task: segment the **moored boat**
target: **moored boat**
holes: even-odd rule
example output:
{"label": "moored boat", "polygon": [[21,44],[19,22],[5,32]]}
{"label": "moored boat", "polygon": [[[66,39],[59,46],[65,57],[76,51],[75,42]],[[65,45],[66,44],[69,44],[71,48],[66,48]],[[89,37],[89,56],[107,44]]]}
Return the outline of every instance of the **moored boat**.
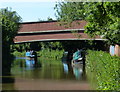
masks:
{"label": "moored boat", "polygon": [[81,66],[79,65],[83,64],[83,58],[80,58],[76,61],[72,60],[71,62],[72,66]]}
{"label": "moored boat", "polygon": [[26,56],[26,59],[31,60],[32,60],[36,57],[30,56]]}

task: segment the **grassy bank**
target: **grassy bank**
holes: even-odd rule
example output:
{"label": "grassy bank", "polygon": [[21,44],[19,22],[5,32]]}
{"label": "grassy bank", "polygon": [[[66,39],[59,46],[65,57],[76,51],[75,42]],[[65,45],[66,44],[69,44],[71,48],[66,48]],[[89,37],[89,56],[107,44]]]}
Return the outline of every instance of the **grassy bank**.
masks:
{"label": "grassy bank", "polygon": [[12,53],[15,57],[25,57],[25,53],[27,53],[25,51],[21,52],[15,51]]}
{"label": "grassy bank", "polygon": [[96,89],[94,90],[115,90],[120,91],[120,66],[119,68],[120,61],[120,57],[110,56],[109,53],[106,53],[102,51],[93,51],[89,50],[88,53],[88,55],[86,57],[86,67],[87,65],[86,69],[89,81],[90,80],[92,81],[90,81],[92,85],[93,83],[93,87]]}
{"label": "grassy bank", "polygon": [[[37,56],[48,58],[58,59],[62,58],[64,50],[56,50],[44,49],[45,50],[37,51]],[[21,52],[16,51],[12,53],[14,56],[19,57],[25,57],[25,53],[27,53],[25,51]]]}
{"label": "grassy bank", "polygon": [[59,59],[62,58],[64,50],[55,50],[46,49],[42,50],[38,52],[38,56],[43,57],[55,59]]}

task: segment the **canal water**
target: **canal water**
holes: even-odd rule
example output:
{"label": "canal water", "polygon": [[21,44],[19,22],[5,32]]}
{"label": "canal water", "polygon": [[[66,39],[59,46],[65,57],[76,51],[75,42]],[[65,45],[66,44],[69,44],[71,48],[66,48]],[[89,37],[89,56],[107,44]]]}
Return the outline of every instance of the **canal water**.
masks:
{"label": "canal water", "polygon": [[10,80],[11,79],[15,81],[12,83],[4,83],[2,86],[4,91],[5,90],[90,90],[90,86],[87,80],[87,78],[85,68],[82,64],[77,66],[72,67],[70,63],[71,62],[59,60],[55,60],[51,58],[52,59],[38,57],[37,64],[36,68],[34,65],[35,62],[32,59],[30,60],[23,57],[19,57],[15,59],[13,65],[12,63],[11,76],[8,76]]}

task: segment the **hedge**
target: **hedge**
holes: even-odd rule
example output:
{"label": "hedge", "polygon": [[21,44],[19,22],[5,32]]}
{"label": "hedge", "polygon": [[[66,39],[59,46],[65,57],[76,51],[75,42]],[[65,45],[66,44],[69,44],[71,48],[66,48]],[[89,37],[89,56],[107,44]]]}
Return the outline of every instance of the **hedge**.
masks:
{"label": "hedge", "polygon": [[89,50],[87,51],[88,53],[86,56],[86,70],[88,78],[88,80],[92,80],[90,81],[93,86],[95,89],[96,90],[113,90],[120,91],[120,66],[119,68],[120,62],[120,57],[112,56],[109,55],[111,54],[101,51],[93,51]]}

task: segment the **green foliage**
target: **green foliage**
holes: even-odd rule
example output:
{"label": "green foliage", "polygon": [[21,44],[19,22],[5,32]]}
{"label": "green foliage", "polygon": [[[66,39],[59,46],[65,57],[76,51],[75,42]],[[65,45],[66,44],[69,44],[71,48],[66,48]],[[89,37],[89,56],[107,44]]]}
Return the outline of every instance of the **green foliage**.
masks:
{"label": "green foliage", "polygon": [[13,40],[15,36],[16,35],[19,28],[20,27],[19,24],[21,21],[21,17],[15,12],[17,11],[11,11],[13,10],[6,8],[2,8],[4,9],[0,9],[0,20],[1,20],[0,24],[2,27],[2,67],[3,75],[9,74],[10,73],[11,63],[11,59],[9,59],[13,56],[10,55],[10,46],[13,42]]}
{"label": "green foliage", "polygon": [[70,23],[74,20],[82,19],[83,17],[83,12],[82,7],[83,9],[83,3],[79,3],[73,2],[75,3],[67,2],[68,3],[64,2],[60,2],[62,3],[57,3],[55,7],[56,12],[57,10],[56,16],[58,20],[64,24],[66,24]]}
{"label": "green foliage", "polygon": [[[21,22],[21,18],[15,11],[11,11],[11,8],[10,10],[7,8],[3,9],[0,10],[0,11],[2,23],[1,26],[2,24],[2,38],[3,44],[2,42],[3,56],[3,61],[6,57],[6,55],[8,55],[9,57],[10,51],[10,46],[13,42],[13,40],[15,36],[16,35],[18,30],[20,26],[19,25],[20,20]],[[6,54],[7,52],[8,54]]]}
{"label": "green foliage", "polygon": [[14,51],[12,54],[16,57],[25,57],[25,55],[26,51],[18,52],[19,51]]}
{"label": "green foliage", "polygon": [[40,50],[37,50],[37,52],[38,56],[43,57],[51,58],[58,59],[62,58],[63,52],[64,50],[62,48],[62,44],[59,42],[41,42],[37,43],[30,43],[16,44],[12,45],[11,48],[13,51],[13,55],[17,57],[25,57],[25,54],[26,48],[29,49],[33,49],[34,50],[38,48]]}
{"label": "green foliage", "polygon": [[43,49],[46,48],[57,50],[55,49],[62,49],[62,45],[61,42],[41,42],[41,45]]}
{"label": "green foliage", "polygon": [[41,42],[34,42],[30,43],[26,43],[16,44],[12,44],[10,50],[11,48],[11,52],[17,51],[20,52],[28,50],[26,49],[31,49],[37,51],[39,51],[41,48]]}
{"label": "green foliage", "polygon": [[74,21],[75,20],[82,19],[87,21],[88,22],[85,28],[86,31],[85,32],[89,34],[92,38],[93,37],[96,35],[100,35],[104,38],[108,39],[109,43],[112,44],[120,44],[120,13],[120,9],[117,7],[120,7],[120,2],[63,2],[61,3],[57,3],[55,8],[57,12],[56,17],[57,15],[58,20],[60,20],[64,24],[68,24]]}
{"label": "green foliage", "polygon": [[[42,49],[44,50],[37,51],[37,56],[48,58],[57,59],[61,59],[63,55],[64,50],[57,50],[59,49],[55,50],[47,49]],[[15,50],[12,54],[17,57],[25,57],[25,53],[27,52],[24,51],[20,52],[16,51]]]}
{"label": "green foliage", "polygon": [[120,79],[120,68],[119,66],[120,62],[120,58],[118,57],[113,57],[109,55],[109,54],[102,51],[93,51],[89,50],[88,53],[88,55],[86,57],[86,67],[88,68],[86,68],[88,76],[90,77],[87,77],[93,80],[91,82],[95,85],[93,86],[97,88],[95,89],[102,90],[113,90],[120,91],[120,83],[119,85]]}
{"label": "green foliage", "polygon": [[47,21],[53,21],[53,19],[49,17],[48,16]]}
{"label": "green foliage", "polygon": [[119,7],[120,7],[120,2],[99,2],[95,3],[88,3],[84,5],[85,13],[86,17],[85,18],[88,22],[87,26],[86,27],[86,33],[88,33],[92,35],[92,36],[96,35],[100,35],[103,36],[103,37],[108,39],[111,44],[120,44],[120,21],[119,23],[120,19],[120,9],[116,8]]}
{"label": "green foliage", "polygon": [[48,21],[52,21],[54,20],[50,17],[49,17],[45,20],[44,20],[40,18],[38,18],[38,21],[41,22]]}
{"label": "green foliage", "polygon": [[21,17],[15,12],[17,11],[11,11],[11,8],[10,10],[7,8],[3,9],[0,10],[0,11],[2,23],[1,26],[2,24],[2,35],[3,45],[4,43],[7,44],[12,44],[13,40],[13,39],[17,33],[18,29],[20,28],[19,24],[21,21]]}
{"label": "green foliage", "polygon": [[38,56],[43,57],[57,59],[61,59],[63,55],[64,50],[60,50],[56,49],[57,50],[47,49],[49,48],[45,49],[44,49],[38,52]]}

